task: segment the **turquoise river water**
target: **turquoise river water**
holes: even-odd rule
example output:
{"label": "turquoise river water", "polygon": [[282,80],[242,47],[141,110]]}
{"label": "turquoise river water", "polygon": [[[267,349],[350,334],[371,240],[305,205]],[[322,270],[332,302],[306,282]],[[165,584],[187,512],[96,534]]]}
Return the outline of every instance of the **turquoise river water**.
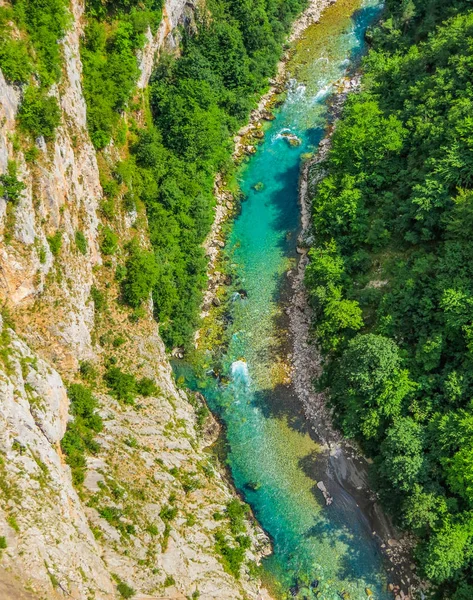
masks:
{"label": "turquoise river water", "polygon": [[[387,600],[386,577],[382,558],[367,521],[352,499],[335,497],[333,504],[327,507],[312,475],[320,448],[311,435],[286,377],[284,363],[276,356],[285,334],[278,325],[281,315],[281,292],[287,271],[296,260],[295,245],[299,225],[298,180],[302,155],[315,151],[325,132],[328,118],[326,104],[336,81],[345,75],[364,49],[364,32],[379,13],[381,6],[377,0],[339,0],[339,6],[331,7],[318,25],[311,26],[296,44],[294,57],[287,66],[293,78],[284,101],[265,131],[265,140],[239,173],[240,185],[246,199],[232,229],[226,249],[238,278],[238,286],[246,289],[247,297],[234,293],[229,323],[231,340],[223,362],[225,384],[210,377],[199,384],[211,408],[225,424],[226,457],[235,485],[250,505],[259,522],[272,539],[274,553],[263,561],[265,577],[275,597],[318,598],[322,600],[360,599]],[[175,368],[177,376],[187,375],[189,385],[197,386],[181,362]],[[301,141],[300,146],[290,146],[284,132],[295,134]]]}

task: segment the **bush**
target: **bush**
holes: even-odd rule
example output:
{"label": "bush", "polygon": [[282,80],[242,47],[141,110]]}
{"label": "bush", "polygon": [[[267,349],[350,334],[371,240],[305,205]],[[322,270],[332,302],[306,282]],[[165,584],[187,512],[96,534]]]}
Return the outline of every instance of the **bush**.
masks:
{"label": "bush", "polygon": [[77,247],[81,254],[86,255],[88,246],[87,241],[84,234],[80,231],[76,231],[75,236],[75,242]]}
{"label": "bush", "polygon": [[122,597],[126,599],[132,598],[136,593],[136,591],[131,587],[125,583],[124,582],[120,582],[117,586],[117,590]]}
{"label": "bush", "polygon": [[13,160],[8,160],[7,173],[0,176],[0,195],[4,196],[6,200],[15,205],[20,201],[22,191],[26,188],[24,183],[17,178],[17,163]]}
{"label": "bush", "polygon": [[123,338],[125,337],[118,335],[120,336],[115,337],[113,340],[112,344],[114,348],[117,348],[121,346],[125,343],[126,343],[126,338]]}
{"label": "bush", "polygon": [[68,10],[69,2],[65,0],[37,0],[33,2],[29,0],[14,0],[14,14],[15,20],[20,29],[26,30],[34,48],[36,70],[39,74],[43,86],[48,86],[60,80],[61,74],[61,46],[58,42],[64,36],[71,19]]}
{"label": "bush", "polygon": [[99,311],[103,311],[106,307],[106,300],[105,296],[96,286],[92,286],[90,295],[94,303],[95,310],[101,312]]}
{"label": "bush", "polygon": [[[4,5],[0,9],[0,66],[7,80],[16,83],[26,83],[34,71],[38,75],[43,87],[48,87],[54,82],[59,80],[61,75],[61,46],[58,42],[64,35],[70,19],[67,0],[40,0],[33,2],[26,0],[14,0],[12,9]],[[20,39],[17,38],[16,28],[20,31]],[[12,27],[12,22],[16,27]]]}
{"label": "bush", "polygon": [[87,120],[92,141],[97,149],[105,148],[114,135],[121,145],[126,134],[120,121],[120,116],[131,96],[140,72],[135,52],[144,45],[147,26],[156,29],[161,18],[162,0],[106,2],[91,0],[86,5],[89,21],[85,31],[84,41],[80,48],[84,72],[84,94],[88,105]]}
{"label": "bush", "polygon": [[0,550],[6,549],[7,548],[7,544],[6,537],[4,536],[0,536]]}
{"label": "bush", "polygon": [[107,255],[113,255],[117,249],[118,241],[118,236],[110,227],[106,226],[101,230],[101,236],[100,247],[102,254]]}
{"label": "bush", "polygon": [[45,90],[30,85],[26,90],[18,114],[20,128],[25,132],[30,134],[34,138],[42,136],[47,140],[52,140],[55,136],[55,131],[61,120],[61,112],[55,97],[47,96]]}
{"label": "bush", "polygon": [[215,550],[220,557],[225,570],[239,580],[241,566],[244,560],[245,554],[245,549],[239,544],[236,546],[230,546],[222,532],[215,532]]}
{"label": "bush", "polygon": [[124,301],[130,306],[134,308],[138,308],[144,300],[148,299],[158,276],[158,266],[155,259],[154,253],[141,250],[137,245],[133,244],[130,248],[130,255],[126,263],[126,276],[122,283],[122,293]]}
{"label": "bush", "polygon": [[68,395],[71,403],[70,410],[74,418],[68,424],[66,432],[61,442],[61,447],[66,457],[67,464],[71,467],[73,480],[74,484],[79,485],[84,482],[86,463],[86,454],[90,453],[94,454],[98,452],[100,447],[94,440],[95,434],[100,432],[103,428],[103,421],[96,411],[98,406],[98,401],[92,393],[90,389],[81,384],[72,384],[68,390]]}
{"label": "bush", "polygon": [[139,394],[146,397],[158,395],[159,390],[155,383],[153,379],[145,377],[138,381],[137,388]]}
{"label": "bush", "polygon": [[226,508],[226,514],[230,521],[230,528],[233,534],[237,534],[246,531],[245,523],[245,519],[249,511],[248,505],[244,504],[236,498],[233,498],[228,504]]}
{"label": "bush", "polygon": [[158,535],[159,531],[158,527],[154,524],[150,524],[147,528],[147,532],[151,535],[154,536]]}
{"label": "bush", "polygon": [[134,404],[134,401],[137,394],[137,382],[135,377],[131,374],[125,373],[115,366],[109,366],[104,376],[104,379],[113,396],[126,404]]}
{"label": "bush", "polygon": [[56,231],[56,232],[53,236],[47,237],[47,240],[51,251],[54,256],[58,256],[62,247],[62,232],[60,231]]}

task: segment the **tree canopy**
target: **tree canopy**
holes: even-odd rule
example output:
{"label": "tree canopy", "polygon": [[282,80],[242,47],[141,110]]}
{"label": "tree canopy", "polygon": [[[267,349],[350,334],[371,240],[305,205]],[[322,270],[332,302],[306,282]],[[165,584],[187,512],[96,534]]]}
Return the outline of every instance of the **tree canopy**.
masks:
{"label": "tree canopy", "polygon": [[417,555],[424,574],[438,585],[438,598],[458,599],[470,597],[473,581],[471,561],[473,490],[473,239],[473,147],[472,143],[473,75],[473,13],[471,1],[389,0],[381,20],[370,33],[371,47],[364,60],[361,91],[350,97],[334,133],[332,147],[324,167],[328,175],[319,183],[313,197],[314,246],[310,249],[306,283],[314,314],[313,333],[326,357],[324,377],[339,425],[347,435],[357,439],[374,461],[375,479],[383,500],[400,524],[415,531],[420,540]]}

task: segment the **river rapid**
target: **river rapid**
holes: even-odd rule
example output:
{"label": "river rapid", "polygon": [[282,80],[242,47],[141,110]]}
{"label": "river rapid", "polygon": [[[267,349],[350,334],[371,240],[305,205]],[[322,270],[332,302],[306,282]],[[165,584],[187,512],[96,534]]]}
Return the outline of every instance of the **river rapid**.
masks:
{"label": "river rapid", "polygon": [[197,376],[184,361],[177,361],[174,366],[177,378],[184,377],[188,386],[202,392],[211,408],[224,424],[226,459],[235,485],[272,541],[273,553],[263,561],[265,584],[275,598],[318,598],[322,600],[388,599],[386,569],[376,536],[355,495],[341,490],[328,505],[320,488],[323,448],[310,428],[291,383],[291,369],[287,356],[290,351],[290,340],[283,308],[288,288],[287,273],[297,262],[296,244],[300,221],[298,198],[298,180],[302,160],[317,149],[326,132],[329,117],[327,103],[341,78],[347,75],[364,51],[364,32],[379,14],[381,3],[377,0],[340,0],[324,12],[320,23],[310,26],[294,44],[293,54],[286,67],[290,77],[283,104],[275,111],[275,119],[265,126],[265,139],[256,152],[238,171],[239,185],[246,199],[228,237],[225,252],[234,274],[227,323],[229,343],[219,361],[220,379],[212,376],[212,356],[207,354],[208,376]]}

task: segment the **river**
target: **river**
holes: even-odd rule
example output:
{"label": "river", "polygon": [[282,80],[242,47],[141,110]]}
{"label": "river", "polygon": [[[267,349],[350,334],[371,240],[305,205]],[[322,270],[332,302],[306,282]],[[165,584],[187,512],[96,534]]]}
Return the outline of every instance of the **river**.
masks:
{"label": "river", "polygon": [[[309,27],[295,44],[294,54],[286,66],[292,78],[283,103],[275,112],[275,119],[266,126],[264,141],[255,153],[239,170],[239,184],[246,198],[240,214],[233,224],[225,250],[235,274],[228,319],[230,341],[220,366],[225,378],[217,381],[211,375],[199,380],[190,375],[184,363],[175,364],[176,376],[185,375],[189,385],[201,389],[211,408],[225,424],[226,458],[235,484],[272,540],[274,553],[263,561],[265,580],[275,598],[317,598],[321,600],[366,599],[371,592],[376,600],[387,600],[385,564],[369,523],[353,497],[346,493],[335,496],[332,504],[327,506],[317,485],[317,465],[321,450],[308,425],[290,383],[287,361],[288,332],[284,325],[282,296],[287,287],[287,272],[296,262],[296,239],[299,226],[298,183],[301,162],[306,154],[315,151],[326,130],[328,117],[326,103],[337,81],[347,73],[364,49],[364,32],[380,12],[379,0],[340,0],[324,12],[320,23]],[[287,133],[295,136],[291,145]],[[242,287],[246,293],[236,293]]]}

